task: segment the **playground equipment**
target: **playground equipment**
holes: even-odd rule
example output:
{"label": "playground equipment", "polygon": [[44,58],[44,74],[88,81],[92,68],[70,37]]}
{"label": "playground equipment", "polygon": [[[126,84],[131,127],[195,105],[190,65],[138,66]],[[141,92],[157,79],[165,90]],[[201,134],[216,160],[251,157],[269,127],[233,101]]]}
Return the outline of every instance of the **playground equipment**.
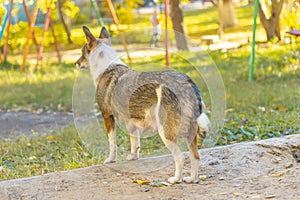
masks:
{"label": "playground equipment", "polygon": [[[51,32],[54,39],[55,48],[57,56],[59,61],[61,61],[61,57],[57,41],[52,19],[51,18],[51,11],[50,6],[53,1],[51,0],[46,12],[43,26],[43,30],[40,42],[38,42],[34,32],[34,28],[36,24],[39,8],[40,0],[35,0],[34,8],[31,14],[25,0],[22,1],[22,2],[29,28],[27,35],[26,41],[24,47],[23,57],[20,69],[21,71],[25,71],[25,66],[29,50],[30,41],[32,40],[36,47],[37,53],[36,61],[35,70],[37,70],[41,60],[44,48],[45,33],[50,25]],[[98,21],[101,26],[104,26],[104,22],[112,22],[116,25],[118,32],[119,37],[126,53],[129,61],[131,61],[130,55],[128,51],[127,45],[124,37],[120,29],[119,24],[120,24],[111,0],[90,0],[92,7],[96,14]],[[0,42],[2,37],[4,30],[6,30],[6,39],[4,48],[3,53],[3,60],[6,61],[8,53],[8,47],[10,32],[10,28],[12,17],[12,12],[14,0],[9,0],[9,8],[6,12],[4,20],[1,27],[0,34]],[[166,67],[169,68],[168,33],[168,20],[169,4],[169,0],[165,0],[165,38],[166,60]],[[113,18],[109,18],[103,19],[101,16],[101,12],[99,12],[99,7],[97,3],[102,1],[107,4],[110,15]],[[0,60],[2,60],[1,51],[0,52]]]}
{"label": "playground equipment", "polygon": [[[0,33],[0,42],[1,42],[3,35],[4,30],[8,19],[8,12],[6,11],[3,22],[1,26]],[[2,53],[0,49],[0,61],[2,61]]]}
{"label": "playground equipment", "polygon": [[169,45],[168,40],[169,42],[168,33],[168,24],[169,8],[169,0],[165,0],[165,49],[166,53],[165,54],[166,64],[166,68],[169,68],[169,55],[168,48],[169,50]]}
{"label": "playground equipment", "polygon": [[8,43],[10,31],[11,17],[12,8],[13,0],[10,0],[10,4],[9,11],[6,11],[6,13],[7,17],[4,20],[2,30],[4,31],[5,26],[8,21],[7,30],[6,40],[3,52],[3,57],[4,57],[3,59],[6,63],[8,51]]}
{"label": "playground equipment", "polygon": [[[59,51],[58,45],[54,29],[53,24],[51,17],[51,8],[52,0],[51,0],[49,5],[47,9],[47,12],[45,16],[44,28],[43,29],[41,41],[38,49],[36,67],[35,65],[35,70],[37,70],[39,63],[42,59],[42,55],[44,46],[44,36],[50,25],[51,30],[53,38],[54,38],[55,48],[59,62],[61,61],[61,57]],[[30,28],[29,29],[27,38],[24,49],[23,60],[20,70],[24,71],[26,61],[29,50],[29,42],[32,38],[35,43],[36,43],[34,35],[34,27],[36,20],[36,19],[38,12],[38,6],[39,0],[36,0],[33,12],[32,18],[30,19],[28,11],[28,9],[26,9],[26,5],[25,0],[23,0],[24,9],[26,13],[27,19],[30,24]]]}
{"label": "playground equipment", "polygon": [[[51,10],[50,5],[51,7],[52,0],[51,0],[45,16],[45,19],[43,28],[42,37],[39,45],[37,41],[34,32],[35,23],[37,18],[39,6],[39,0],[36,0],[35,3],[32,15],[30,18],[30,15],[29,10],[25,0],[22,1],[23,6],[29,26],[29,29],[26,41],[24,48],[23,60],[22,61],[20,70],[24,72],[26,60],[29,52],[29,43],[31,39],[32,39],[34,43],[37,48],[37,61],[35,66],[35,70],[37,70],[39,64],[42,59],[42,55],[44,47],[44,36],[50,25],[52,35],[54,39],[56,53],[57,53],[58,60],[61,61],[61,57],[59,51],[58,45],[52,20],[51,17]],[[10,28],[12,15],[12,11],[14,2],[13,0],[10,0],[9,5],[9,11],[6,11],[6,14],[3,22],[1,27],[0,38],[1,40],[3,32],[6,26],[6,32],[7,31],[5,44],[3,52],[3,59],[6,63],[7,59],[8,51],[8,44],[10,32]],[[6,25],[7,23],[7,28]]]}
{"label": "playground equipment", "polygon": [[252,44],[250,59],[249,76],[249,81],[253,81],[254,73],[254,69],[255,53],[255,46],[256,40],[255,42],[256,31],[257,23],[256,23],[258,12],[259,3],[258,0],[255,0],[254,9],[254,20],[252,36]]}
{"label": "playground equipment", "polygon": [[[113,21],[117,28],[119,37],[126,53],[127,55],[128,60],[131,62],[130,54],[129,53],[125,39],[119,27],[119,23],[120,24],[114,8],[112,3],[111,0],[105,0],[107,4],[109,11]],[[101,13],[99,12],[99,8],[97,3],[96,0],[90,0],[91,4],[93,9],[96,14],[98,21],[100,25],[100,26],[104,26],[104,21],[102,17],[101,18]]]}

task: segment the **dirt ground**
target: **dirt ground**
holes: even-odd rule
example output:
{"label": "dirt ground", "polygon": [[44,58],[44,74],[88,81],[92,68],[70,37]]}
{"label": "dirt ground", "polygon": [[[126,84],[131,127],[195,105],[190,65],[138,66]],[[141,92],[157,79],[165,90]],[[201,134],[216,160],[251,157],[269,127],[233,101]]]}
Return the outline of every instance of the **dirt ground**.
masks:
{"label": "dirt ground", "polygon": [[[4,200],[13,199],[103,199],[111,200],[112,199],[128,199],[132,200],[139,199],[166,199],[170,200],[187,199],[278,199],[296,200],[300,199],[300,135],[291,135],[286,137],[219,147],[200,150],[201,159],[199,172],[201,181],[197,184],[182,184],[168,185],[161,181],[166,181],[174,172],[174,167],[172,159],[170,155],[133,161],[126,161],[117,163],[95,166],[87,168],[51,173],[40,176],[4,181],[0,182],[0,199]],[[186,156],[186,164],[184,170],[186,176],[189,172],[189,161],[187,153]],[[141,185],[133,182],[136,180],[147,180],[151,183]]]}
{"label": "dirt ground", "polygon": [[62,127],[67,126],[71,123],[73,123],[73,117],[72,113],[49,112],[47,113],[43,112],[39,113],[35,113],[26,111],[12,111],[10,112],[0,112],[0,136],[5,138],[18,136],[22,134],[29,135],[35,132],[41,134],[45,131],[51,131],[51,130],[55,131]]}

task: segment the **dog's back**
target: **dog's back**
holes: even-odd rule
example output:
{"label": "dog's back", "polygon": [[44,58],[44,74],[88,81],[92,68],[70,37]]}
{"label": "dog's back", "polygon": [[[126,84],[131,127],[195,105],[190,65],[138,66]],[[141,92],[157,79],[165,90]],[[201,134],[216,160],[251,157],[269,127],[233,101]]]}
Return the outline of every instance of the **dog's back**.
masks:
{"label": "dog's back", "polygon": [[198,131],[197,119],[203,111],[201,95],[194,82],[187,76],[172,70],[155,72],[137,72],[120,65],[115,65],[108,68],[101,77],[98,83],[97,96],[98,102],[103,113],[104,114],[112,115],[118,119],[118,121],[123,122],[126,126],[138,128],[144,130],[151,126],[156,131],[161,127],[166,135],[167,139],[172,140],[177,136],[182,136],[191,140],[194,138],[194,134]]}

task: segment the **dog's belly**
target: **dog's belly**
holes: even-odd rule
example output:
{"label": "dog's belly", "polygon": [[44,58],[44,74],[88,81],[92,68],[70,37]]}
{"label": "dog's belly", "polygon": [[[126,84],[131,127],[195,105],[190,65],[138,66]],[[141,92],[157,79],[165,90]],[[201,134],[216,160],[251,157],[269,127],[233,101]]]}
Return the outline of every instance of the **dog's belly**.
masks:
{"label": "dog's belly", "polygon": [[137,127],[142,133],[151,127],[156,133],[157,129],[155,114],[155,110],[157,106],[157,97],[156,90],[159,85],[152,83],[147,84],[130,84],[129,83],[130,87],[120,87],[117,85],[112,96],[112,106],[114,115],[119,122],[123,123],[127,127],[128,131],[133,132]]}
{"label": "dog's belly", "polygon": [[[164,131],[170,133],[169,137],[172,138],[177,135],[181,135],[188,137],[191,132],[195,132],[197,129],[196,119],[200,115],[201,111],[199,108],[201,98],[195,89],[190,79],[186,76],[180,73],[173,71],[138,73],[133,71],[127,73],[120,78],[114,89],[112,96],[112,107],[114,115],[120,123],[124,123],[130,132],[137,128],[143,131],[150,127],[152,127],[156,132],[159,124],[163,127]],[[158,88],[162,88],[161,94],[158,94]],[[158,102],[158,95],[161,95],[161,102]]]}

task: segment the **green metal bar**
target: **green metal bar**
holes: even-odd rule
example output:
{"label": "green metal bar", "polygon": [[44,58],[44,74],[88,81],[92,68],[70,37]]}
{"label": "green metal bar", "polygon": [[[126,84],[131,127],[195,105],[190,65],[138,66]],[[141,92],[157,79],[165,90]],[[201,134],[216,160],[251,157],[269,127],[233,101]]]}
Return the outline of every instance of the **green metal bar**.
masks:
{"label": "green metal bar", "polygon": [[255,0],[254,9],[254,22],[253,27],[252,44],[250,60],[249,77],[249,81],[253,81],[254,73],[254,69],[255,53],[255,46],[256,40],[255,42],[256,30],[257,25],[256,21],[258,13],[259,0]]}
{"label": "green metal bar", "polygon": [[100,14],[97,4],[95,0],[90,0],[91,3],[94,11],[95,11],[98,21],[101,27],[102,26],[103,27],[104,26],[104,22]]}

